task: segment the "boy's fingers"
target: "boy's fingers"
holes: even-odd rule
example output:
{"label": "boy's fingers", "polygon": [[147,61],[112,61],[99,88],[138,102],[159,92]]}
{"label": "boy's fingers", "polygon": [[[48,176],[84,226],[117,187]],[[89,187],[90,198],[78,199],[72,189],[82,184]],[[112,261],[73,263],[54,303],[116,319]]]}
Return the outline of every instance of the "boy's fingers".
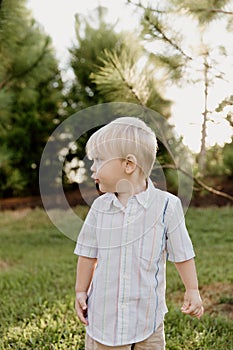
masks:
{"label": "boy's fingers", "polygon": [[81,322],[86,325],[88,324],[87,320],[86,319],[82,313],[80,313],[82,312],[78,313],[78,317]]}
{"label": "boy's fingers", "polygon": [[87,305],[85,300],[79,300],[79,303],[82,309],[85,310],[87,309]]}
{"label": "boy's fingers", "polygon": [[196,314],[194,313],[199,312],[200,308],[195,306],[190,305],[190,306],[184,310],[190,314]]}
{"label": "boy's fingers", "polygon": [[188,302],[184,302],[181,308],[182,311],[184,311],[188,309],[190,305],[189,304]]}
{"label": "boy's fingers", "polygon": [[83,292],[79,292],[81,293],[76,293],[76,298],[75,307],[77,315],[79,319],[84,325],[88,325],[88,322],[86,318],[87,314],[87,304],[86,302],[87,298],[87,294]]}
{"label": "boy's fingers", "polygon": [[76,307],[75,307],[77,315],[79,319],[83,324],[88,325],[88,321],[86,319],[86,313],[85,311],[87,308],[87,306],[85,310],[83,310],[80,304],[78,303],[76,303]]}
{"label": "boy's fingers", "polygon": [[84,316],[81,312],[78,312],[77,314],[80,321],[81,322],[85,325],[88,325],[88,322]]}
{"label": "boy's fingers", "polygon": [[197,311],[195,314],[196,317],[199,318],[203,315],[204,311],[204,309],[202,305]]}
{"label": "boy's fingers", "polygon": [[76,299],[79,304],[83,310],[87,309],[87,305],[86,303],[87,297],[86,293],[77,293],[76,295]]}
{"label": "boy's fingers", "polygon": [[195,307],[190,306],[189,308],[185,309],[181,308],[183,309],[181,309],[183,313],[199,318],[203,315],[204,309],[201,305],[201,307]]}

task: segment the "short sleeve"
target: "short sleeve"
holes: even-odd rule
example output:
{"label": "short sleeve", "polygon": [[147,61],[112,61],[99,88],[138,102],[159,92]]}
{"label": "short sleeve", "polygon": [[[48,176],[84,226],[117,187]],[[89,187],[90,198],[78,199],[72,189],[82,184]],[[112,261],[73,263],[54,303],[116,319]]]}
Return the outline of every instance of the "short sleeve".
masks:
{"label": "short sleeve", "polygon": [[84,256],[92,258],[96,258],[98,253],[96,234],[96,216],[95,211],[92,207],[88,213],[85,220],[79,235],[78,238],[74,253],[80,256]]}
{"label": "short sleeve", "polygon": [[171,215],[168,221],[167,230],[167,259],[172,262],[180,262],[189,260],[195,256],[192,243],[188,232],[185,223],[184,215],[182,205],[180,199],[176,196],[175,199],[171,206],[175,206],[174,207],[171,213]]}

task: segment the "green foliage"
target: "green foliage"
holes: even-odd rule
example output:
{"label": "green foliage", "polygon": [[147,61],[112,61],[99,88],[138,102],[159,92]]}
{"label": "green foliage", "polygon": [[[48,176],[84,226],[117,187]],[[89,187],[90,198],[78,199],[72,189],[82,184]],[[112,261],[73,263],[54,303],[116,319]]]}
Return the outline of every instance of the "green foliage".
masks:
{"label": "green foliage", "polygon": [[146,59],[145,52],[138,37],[131,33],[120,32],[116,33],[113,26],[104,21],[105,12],[100,6],[92,16],[97,16],[98,20],[94,22],[89,18],[76,17],[76,34],[78,43],[74,47],[70,49],[71,55],[71,65],[76,76],[76,80],[71,89],[69,96],[70,99],[69,104],[73,101],[76,107],[85,107],[93,104],[116,101],[137,103],[148,106],[153,104],[157,111],[168,116],[169,112],[170,102],[165,99],[161,96],[161,81],[157,80],[153,77],[155,68],[148,64],[142,64],[142,59]]}
{"label": "green foliage", "polygon": [[[150,92],[148,90],[145,83],[145,76],[141,74],[137,70],[136,64],[138,59],[138,55],[134,56],[135,52],[129,52],[128,48],[124,44],[124,47],[120,53],[107,51],[107,50],[104,51],[105,55],[105,59],[102,59],[103,67],[101,67],[97,73],[93,73],[91,76],[101,94],[106,96],[107,101],[122,101],[126,100],[128,102],[145,104],[148,98]],[[139,90],[134,88],[136,82],[140,86]]]}
{"label": "green foliage", "polygon": [[[233,176],[233,138],[232,136],[231,143],[226,143],[222,149],[221,150],[221,159],[222,173],[229,176]],[[220,102],[216,110],[216,111],[224,114],[227,116],[225,118],[231,127],[233,127],[233,114],[231,110],[231,108],[233,104],[233,95],[226,97],[221,103]]]}
{"label": "green foliage", "polygon": [[[73,254],[75,243],[66,238],[53,227],[46,214],[42,209],[29,211],[0,212],[1,229],[0,236],[1,241],[0,252],[0,291],[1,295],[0,332],[0,349],[51,350],[79,349],[84,350],[84,328],[78,321],[74,309],[74,288],[77,257]],[[201,290],[208,286],[213,293],[218,292],[220,305],[229,302],[231,295],[221,292],[221,285],[233,283],[231,267],[231,251],[229,247],[232,243],[232,207],[217,209],[201,209],[189,208],[186,220],[194,245],[197,256],[196,260]],[[180,313],[181,301],[177,302],[177,292],[183,297],[183,287],[173,265],[168,262],[167,267],[167,299],[169,310],[165,320],[165,330],[168,350],[176,350],[190,349],[207,350],[211,349],[216,345],[217,349],[230,349],[233,333],[231,320],[227,318],[227,314],[211,314],[208,310],[200,322]],[[74,211],[84,219],[87,212],[87,207],[78,207]],[[220,283],[217,291],[213,289],[216,282]],[[204,294],[204,304],[207,302]]]}
{"label": "green foliage", "polygon": [[105,20],[106,8],[99,6],[92,14],[87,17],[76,15],[76,21],[75,25],[77,42],[69,50],[71,55],[70,62],[72,68],[75,75],[75,79],[72,83],[69,93],[67,97],[69,113],[95,104],[105,102],[105,98],[97,92],[95,83],[90,79],[90,75],[96,72],[103,65],[101,60],[105,57],[104,50],[108,49],[111,50],[120,47],[123,36],[124,35],[116,33],[112,24],[108,24]]}
{"label": "green foliage", "polygon": [[226,174],[224,167],[223,160],[223,148],[217,145],[215,145],[213,146],[207,150],[206,163],[206,175],[210,175],[210,177],[213,173],[216,176],[221,176]]}
{"label": "green foliage", "polygon": [[219,17],[224,15],[224,10],[227,4],[228,4],[232,1],[230,0],[199,0],[195,1],[189,0],[182,1],[182,3],[178,0],[173,0],[170,2],[177,6],[181,9],[185,9],[190,15],[196,17],[198,20],[200,24],[205,24],[214,20]]}
{"label": "green foliage", "polygon": [[185,67],[192,59],[186,51],[183,44],[185,37],[185,33],[176,27],[177,16],[183,16],[182,12],[179,14],[177,8],[173,7],[169,3],[160,3],[158,2],[152,6],[143,7],[143,13],[141,22],[142,26],[142,35],[146,42],[150,42],[152,41],[157,44],[157,49],[152,50],[151,57],[156,65],[164,69],[168,76],[173,81],[180,81]]}
{"label": "green foliage", "polygon": [[[223,111],[225,107],[230,106],[232,106],[233,104],[233,95],[230,96],[226,98],[220,103],[219,104],[217,108],[216,109],[217,112],[219,112]],[[233,125],[233,122],[231,122],[231,125]]]}
{"label": "green foliage", "polygon": [[[155,79],[145,70],[140,70],[138,66],[139,58],[134,53],[134,51],[130,51],[128,47],[125,46],[120,53],[105,51],[106,56],[103,60],[104,66],[96,73],[91,75],[92,78],[101,94],[106,96],[106,100],[110,102],[113,101],[126,102],[139,104],[150,107],[149,104],[153,104],[154,108],[159,112],[169,106],[171,102],[163,100],[158,91],[155,90],[156,84]],[[127,40],[124,44],[127,45]]]}
{"label": "green foliage", "polygon": [[224,170],[225,174],[226,174],[232,177],[233,175],[233,138],[232,141],[230,144],[225,144],[224,148],[223,149],[223,160]]}
{"label": "green foliage", "polygon": [[50,38],[44,34],[37,24],[32,18],[30,12],[26,9],[25,1],[5,0],[1,3],[0,14],[0,40],[1,44],[0,59],[1,63],[0,72],[0,101],[1,105],[0,118],[0,141],[3,146],[0,151],[0,167],[1,171],[0,186],[0,196],[7,196],[38,192],[38,170],[41,154],[48,137],[55,126],[55,122],[58,118],[58,110],[61,100],[61,92],[62,84]]}
{"label": "green foliage", "polygon": [[223,175],[232,176],[233,174],[233,144],[232,142],[230,143],[226,143],[223,148],[218,145],[215,145],[210,148],[207,150],[206,165],[206,175],[209,176],[225,176]]}
{"label": "green foliage", "polygon": [[[68,105],[67,109],[67,113],[71,113],[85,107],[101,103],[110,102],[126,102],[138,104],[152,108],[166,117],[170,117],[170,101],[163,97],[163,82],[159,79],[155,79],[155,67],[145,55],[145,51],[140,41],[140,37],[132,33],[124,32],[116,32],[114,26],[105,22],[105,9],[99,6],[93,13],[93,15],[88,17],[76,16],[76,31],[77,43],[70,49],[71,57],[71,65],[75,74],[75,79],[67,96]],[[69,151],[67,161],[71,162],[73,158],[79,158],[84,155],[83,148],[87,139],[92,133],[88,132],[77,142],[77,150],[73,151]],[[102,124],[106,123],[105,116]]]}
{"label": "green foliage", "polygon": [[182,77],[184,65],[184,60],[181,55],[175,54],[171,56],[166,56],[162,54],[158,53],[150,53],[150,61],[157,67],[162,69],[164,73],[165,76],[169,78],[173,81],[179,81]]}

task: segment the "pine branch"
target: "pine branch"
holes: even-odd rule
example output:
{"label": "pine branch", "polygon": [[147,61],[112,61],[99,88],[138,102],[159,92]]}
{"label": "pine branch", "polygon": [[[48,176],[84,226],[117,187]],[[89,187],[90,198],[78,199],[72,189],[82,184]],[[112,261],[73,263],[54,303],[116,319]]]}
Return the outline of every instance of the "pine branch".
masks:
{"label": "pine branch", "polygon": [[[233,15],[233,11],[221,10],[223,9],[215,8],[198,8],[194,11],[197,12],[205,12],[216,13],[220,13],[228,15]],[[166,10],[161,10],[153,8],[154,9],[150,8],[150,12],[151,11],[158,14],[167,14],[173,13],[176,11],[171,9],[164,11]],[[144,10],[148,9],[144,6],[143,6],[141,2],[136,3],[132,2],[134,1],[128,0],[128,3],[133,5]]]}
{"label": "pine branch", "polygon": [[201,9],[197,9],[196,12],[202,12],[215,13],[219,13],[229,15],[233,15],[233,11],[228,11],[220,9],[216,9],[212,8],[213,9],[207,8],[199,8]]}
{"label": "pine branch", "polygon": [[135,90],[132,85],[132,84],[129,83],[126,79],[123,73],[118,66],[117,66],[112,57],[109,57],[111,63],[118,73],[123,83],[124,83],[131,93],[135,98],[137,102],[141,105],[143,104],[140,98],[137,94]]}
{"label": "pine branch", "polygon": [[[146,10],[146,7],[141,4],[143,3],[137,2],[139,3],[135,3],[130,0],[128,0],[128,4],[129,3],[135,6],[144,10]],[[166,14],[167,12],[167,11],[156,9],[149,9],[152,11],[159,14]]]}
{"label": "pine branch", "polygon": [[[184,57],[189,60],[192,60],[192,57],[191,57],[183,51],[181,47],[171,38],[170,39],[159,24],[157,21],[157,23],[153,22],[148,14],[145,14],[145,19],[152,28],[156,30],[158,34],[153,33],[153,31],[151,34],[160,39],[163,40],[177,51]],[[160,35],[161,37],[158,36]]]}
{"label": "pine branch", "polygon": [[[144,17],[145,19],[152,28],[156,30],[161,37],[159,39],[163,40],[171,46],[181,54],[188,60],[192,60],[192,57],[185,53],[182,49],[173,39],[168,37],[165,33],[161,26],[159,26],[159,23],[154,23],[151,19],[148,13],[156,13],[159,15],[165,15],[169,13],[173,13],[175,11],[169,10],[166,11],[162,10],[156,9],[143,6],[140,2],[136,4],[134,3],[130,0],[128,0],[128,3],[130,3],[144,10],[145,14]],[[155,38],[159,36],[153,33],[151,34],[155,36]]]}
{"label": "pine branch", "polygon": [[135,102],[141,105],[145,105],[150,95],[149,90],[147,83],[146,77],[138,72],[135,60],[135,56],[134,56],[126,50],[122,50],[120,57],[116,52],[110,52],[105,50],[106,59],[101,59],[103,66],[100,68],[98,73],[92,73],[91,78],[95,84],[99,87],[99,90],[115,98],[114,93],[116,92],[118,96],[123,93],[125,99],[128,91]]}
{"label": "pine branch", "polygon": [[46,53],[46,50],[48,46],[49,42],[49,38],[47,37],[43,48],[40,54],[34,62],[29,66],[25,69],[20,72],[13,74],[10,75],[1,82],[0,83],[0,89],[2,89],[13,80],[17,78],[17,79],[26,75],[30,72],[35,68],[37,67],[37,66],[43,58]]}

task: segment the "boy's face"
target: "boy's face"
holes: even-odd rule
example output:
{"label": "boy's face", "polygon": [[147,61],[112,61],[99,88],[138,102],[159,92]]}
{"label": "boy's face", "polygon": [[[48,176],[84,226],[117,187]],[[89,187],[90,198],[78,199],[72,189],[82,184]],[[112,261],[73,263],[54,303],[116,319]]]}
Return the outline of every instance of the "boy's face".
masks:
{"label": "boy's face", "polygon": [[125,178],[125,161],[121,159],[117,158],[118,159],[103,159],[97,158],[93,160],[93,165],[91,166],[92,176],[92,177],[99,186],[100,191],[105,193],[106,192],[110,192],[112,193],[117,192],[117,185],[121,180]]}

